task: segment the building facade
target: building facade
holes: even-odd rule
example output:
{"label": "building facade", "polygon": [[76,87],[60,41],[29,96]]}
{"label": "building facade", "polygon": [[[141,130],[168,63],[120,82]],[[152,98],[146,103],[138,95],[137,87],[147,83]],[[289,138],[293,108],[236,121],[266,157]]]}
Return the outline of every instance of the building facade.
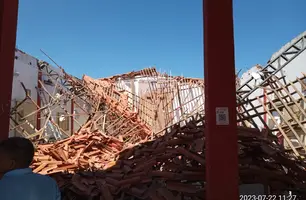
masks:
{"label": "building facade", "polygon": [[[248,113],[252,116],[255,123],[261,129],[265,128],[266,124],[271,130],[282,130],[273,132],[279,135],[286,134],[294,146],[299,147],[302,145],[306,145],[306,128],[305,124],[306,116],[306,108],[305,104],[306,100],[306,80],[305,76],[306,70],[306,32],[304,32],[286,44],[277,52],[272,55],[266,66],[261,66],[257,65],[251,68],[242,75],[240,80],[241,84],[252,88],[256,88],[248,97],[253,103],[246,106],[246,109],[253,110]],[[281,137],[286,146],[288,146],[288,140],[284,140],[283,135]],[[267,76],[274,77],[267,81]],[[254,117],[258,115],[262,117]],[[264,119],[264,124],[262,119]]]}
{"label": "building facade", "polygon": [[[79,129],[81,124],[83,124],[89,116],[82,111],[86,106],[79,98],[75,98],[72,100],[67,98],[67,95],[61,95],[62,91],[67,92],[69,88],[68,88],[62,84],[64,74],[60,68],[54,67],[45,62],[40,61],[36,58],[25,53],[20,50],[16,49],[15,54],[14,74],[11,104],[11,108],[12,112],[10,124],[11,130],[8,136],[26,136],[38,134],[43,135],[43,137],[59,139],[71,134]],[[79,123],[74,123],[76,117]],[[84,108],[80,108],[81,104]]]}

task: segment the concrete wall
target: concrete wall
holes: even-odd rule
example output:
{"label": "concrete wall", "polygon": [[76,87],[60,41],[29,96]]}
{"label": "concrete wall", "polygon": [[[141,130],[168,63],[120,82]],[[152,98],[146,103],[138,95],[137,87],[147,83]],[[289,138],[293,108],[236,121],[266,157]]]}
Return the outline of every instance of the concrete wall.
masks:
{"label": "concrete wall", "polygon": [[[304,51],[284,67],[281,71],[276,74],[279,77],[286,76],[286,82],[283,82],[283,84],[289,83],[287,82],[296,80],[297,77],[301,77],[302,76],[302,72],[306,73],[306,51]],[[304,33],[295,38],[291,41],[285,45],[277,52],[272,55],[270,60],[274,59],[281,54],[301,37],[305,35],[306,35],[306,31]],[[250,69],[241,76],[241,84],[245,83],[248,80],[252,77],[252,73],[256,73],[260,70],[255,66]],[[259,87],[256,91],[249,96],[249,99],[255,98],[258,96],[262,95],[264,91],[260,88]],[[266,117],[266,121],[270,126],[271,129],[272,127],[271,118],[268,116]],[[258,117],[255,121],[262,129],[263,125],[259,119]],[[275,119],[280,123],[281,121],[279,116],[275,113],[273,113]],[[298,90],[299,88],[302,92],[302,86],[298,83]],[[256,110],[259,112],[263,112],[263,108],[260,108]],[[253,103],[256,105],[254,106],[261,104],[257,101]],[[296,93],[293,98],[297,98],[299,97]],[[249,84],[255,84],[255,81],[253,81]],[[268,96],[273,100],[274,96]],[[285,62],[280,60],[281,64]],[[290,55],[287,55],[288,58],[290,58]],[[291,92],[294,89],[290,88]],[[306,94],[305,90],[303,94]],[[250,105],[246,107],[250,108]],[[255,113],[251,113],[249,114],[253,114]]]}
{"label": "concrete wall", "polygon": [[[16,50],[15,53],[14,74],[13,81],[12,97],[11,106],[12,107],[16,106],[17,103],[22,101],[26,96],[26,95],[21,83],[21,81],[31,94],[31,96],[35,101],[37,98],[37,93],[36,91],[38,74],[37,59],[34,58],[22,52],[23,51]],[[23,106],[18,109],[21,110],[25,110],[24,114],[30,114],[35,108],[31,101],[27,101]],[[36,127],[36,115],[31,118],[30,123]],[[30,125],[28,123],[23,126],[27,131],[32,132]],[[15,131],[10,131],[8,136],[13,136],[17,134]],[[12,119],[9,125],[14,126]],[[15,119],[18,120],[18,116],[16,114]]]}
{"label": "concrete wall", "polygon": [[[251,77],[252,79],[253,74],[258,72],[259,70],[257,66],[254,66],[244,73],[242,75],[240,79],[240,83],[243,84],[249,80]],[[251,99],[255,98],[264,94],[264,90],[260,88],[259,88],[253,92],[249,97],[249,99]],[[255,117],[254,120],[257,125],[260,129],[263,128],[264,128],[264,124],[262,122],[259,117]],[[257,79],[253,79],[249,84],[250,86],[255,87],[262,82],[260,79],[256,80]],[[261,105],[263,105],[258,101],[254,101],[252,102],[255,107]],[[261,107],[257,109],[258,114],[259,113],[264,111],[265,110]],[[251,105],[245,105],[245,108],[247,110],[252,109]],[[248,112],[251,116],[257,114],[253,111],[252,112]],[[253,124],[251,127],[255,128],[254,127]],[[239,108],[243,110],[244,110],[243,108]],[[263,117],[262,115],[261,117]]]}
{"label": "concrete wall", "polygon": [[197,113],[204,114],[204,87],[201,87],[195,84],[193,85],[179,85],[179,93],[176,94],[174,98],[173,103],[174,116],[173,123],[177,123],[181,120],[186,119],[191,115],[193,115]]}
{"label": "concrete wall", "polygon": [[[14,76],[13,80],[12,101],[11,107],[13,108],[17,103],[23,100],[26,96],[23,88],[21,85],[21,81],[26,88],[30,93],[31,98],[38,104],[37,98],[38,74],[38,60],[35,58],[21,51],[16,49],[15,53]],[[71,117],[67,116],[67,113],[61,108],[63,108],[69,112],[69,114],[76,113],[81,113],[82,115],[76,117],[78,121],[82,124],[86,121],[88,116],[83,114],[83,111],[75,105],[72,108],[70,100],[64,101],[64,95],[60,99],[60,104],[55,105],[51,107],[52,113],[52,120],[57,123],[59,115],[64,114],[65,116],[65,120],[68,120],[68,129],[64,131],[69,134],[79,129],[79,125],[74,122],[74,126],[71,128]],[[15,116],[15,120],[19,122],[19,123],[23,123],[22,127],[30,134],[34,133],[37,126],[37,122],[41,121],[40,122],[40,126],[43,127],[45,123],[45,112],[41,112],[41,119],[37,121],[37,115],[33,115],[29,118],[28,123],[20,122],[18,116]],[[32,101],[28,100],[20,106],[18,110],[23,112],[24,116],[25,116],[33,112],[37,109],[35,105]],[[48,122],[45,134],[54,134],[59,137],[60,136],[60,132],[52,123]],[[44,86],[50,94],[54,96],[59,92],[55,88],[55,84],[52,85],[44,84]],[[46,105],[49,101],[49,95],[45,92],[41,101],[40,106]],[[42,82],[48,79],[47,72],[45,68],[42,71]],[[61,69],[49,66],[53,71],[61,75]],[[21,135],[14,130],[10,130],[9,136]],[[79,99],[76,99],[77,102],[83,106],[84,102]],[[14,125],[13,119],[10,123],[12,128]],[[51,80],[55,83],[55,79]]]}
{"label": "concrete wall", "polygon": [[[168,115],[172,118],[170,119],[166,119],[159,115],[160,118],[159,121],[171,120],[171,124],[176,123],[185,117],[191,114],[195,114],[196,112],[204,114],[204,88],[197,85],[192,85],[188,86],[184,84],[185,85],[179,85],[178,88],[180,92],[175,91],[171,94],[175,94],[174,98],[173,96],[169,97],[163,101],[170,102],[169,105],[168,111],[173,113]],[[121,88],[129,92],[137,95],[139,97],[134,97],[134,101],[131,94],[129,100],[131,104],[133,104],[136,108],[136,102],[135,98],[143,97],[144,93],[150,96],[150,94],[154,89],[162,87],[162,84],[156,85],[157,82],[161,83],[160,82],[167,79],[160,77],[136,77],[132,79],[117,80],[117,85]],[[161,108],[166,105],[161,105],[157,108],[152,107],[149,109],[159,109],[158,113],[167,112]],[[165,124],[165,122],[158,122],[156,126],[163,127],[170,124]],[[166,81],[165,85],[168,84]]]}
{"label": "concrete wall", "polygon": [[302,76],[302,72],[305,73],[306,73],[306,51],[304,50],[301,54],[287,65],[283,71],[284,71],[284,75],[286,76],[288,80],[294,80],[298,77],[300,77]]}
{"label": "concrete wall", "polygon": [[[297,78],[302,76],[303,74],[301,73],[306,73],[306,50],[304,50],[304,51],[289,63],[277,74],[280,76],[286,76],[287,80],[293,81]],[[286,44],[278,51],[273,54],[270,59],[271,60],[275,59],[278,56],[282,54],[285,50],[289,48],[298,41],[301,37],[305,37],[306,35],[306,31],[296,37]],[[299,43],[295,45],[299,48],[303,48],[306,44],[301,43]],[[283,64],[286,60],[281,59],[279,64]],[[289,54],[285,56],[290,59],[293,56]],[[300,89],[302,89],[300,84]],[[294,50],[296,49],[291,49]]]}

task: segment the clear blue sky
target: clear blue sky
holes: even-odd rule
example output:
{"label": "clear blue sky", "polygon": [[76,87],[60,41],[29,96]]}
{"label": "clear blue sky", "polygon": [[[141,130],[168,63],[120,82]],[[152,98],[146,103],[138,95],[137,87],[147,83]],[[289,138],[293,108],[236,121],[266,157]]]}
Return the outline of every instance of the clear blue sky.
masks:
{"label": "clear blue sky", "polygon": [[[17,47],[26,52],[38,58],[48,60],[39,50],[43,48],[51,57],[73,75],[80,76],[84,73],[94,77],[103,77],[135,70],[154,65],[159,69],[179,75],[181,74],[192,77],[203,77],[203,37],[202,14],[202,0],[88,0],[84,1],[60,0],[20,0],[19,17],[17,39]],[[302,32],[306,30],[306,0],[234,0],[234,15],[235,33],[236,67],[245,69],[254,65],[266,63],[270,56],[283,45]],[[222,57],[222,47],[220,47],[220,60]]]}

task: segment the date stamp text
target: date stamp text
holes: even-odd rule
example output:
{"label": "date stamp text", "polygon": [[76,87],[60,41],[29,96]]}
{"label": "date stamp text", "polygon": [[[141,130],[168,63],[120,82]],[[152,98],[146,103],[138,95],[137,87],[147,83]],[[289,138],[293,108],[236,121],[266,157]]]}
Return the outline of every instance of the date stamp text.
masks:
{"label": "date stamp text", "polygon": [[296,195],[240,195],[239,198],[241,200],[299,200],[296,197]]}

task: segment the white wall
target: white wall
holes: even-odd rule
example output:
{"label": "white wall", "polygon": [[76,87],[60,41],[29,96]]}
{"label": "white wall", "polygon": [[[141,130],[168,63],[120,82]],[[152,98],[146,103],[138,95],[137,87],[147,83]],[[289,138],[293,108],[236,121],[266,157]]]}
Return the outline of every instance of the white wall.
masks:
{"label": "white wall", "polygon": [[[244,73],[242,75],[240,79],[240,81],[241,85],[242,85],[250,79],[252,78],[252,74],[255,73],[257,73],[259,70],[257,66],[254,66]],[[259,88],[253,92],[249,97],[248,99],[252,99],[262,95],[264,94],[264,90],[260,88]],[[254,118],[254,121],[258,127],[260,129],[264,127],[264,125],[258,117]],[[262,82],[260,81],[262,80],[257,80],[253,79],[249,84],[251,87],[255,87]],[[252,104],[256,107],[260,105],[263,105],[258,101],[253,101]],[[252,106],[250,105],[244,105],[246,110],[252,109]],[[265,110],[261,107],[257,109],[256,109],[258,113],[262,112]],[[249,115],[255,115],[256,113],[255,111],[251,111],[250,113],[249,111]],[[241,107],[240,109],[244,111],[245,110]],[[253,126],[252,126],[253,128],[255,127]]]}
{"label": "white wall", "polygon": [[12,95],[12,99],[17,100],[22,100],[25,98],[25,94],[24,90],[19,82],[23,82],[26,88],[31,90],[31,97],[35,99],[37,98],[37,95],[35,87],[37,86],[38,71],[37,66],[37,60],[34,58],[16,49],[15,54],[14,71],[13,86]]}
{"label": "white wall", "polygon": [[[59,96],[59,102],[53,106],[49,107],[52,111],[52,119],[56,124],[57,122],[58,115],[64,115],[66,120],[69,124],[68,130],[63,130],[68,134],[72,134],[71,127],[73,122],[73,132],[76,132],[80,127],[80,126],[84,124],[88,118],[88,115],[84,112],[84,108],[87,112],[88,110],[85,102],[79,98],[74,98],[74,104],[73,108],[71,107],[72,103],[71,98],[66,95],[60,95],[59,92],[60,89],[69,94],[71,92],[64,85],[63,73],[61,69],[49,65],[49,71],[52,70],[51,74],[52,73],[57,73],[59,76],[58,83],[56,80],[56,76],[48,76],[46,68],[41,71],[43,72],[42,81],[50,79],[52,81],[53,85],[44,84],[45,87],[52,96]],[[50,127],[48,131],[52,131],[60,138],[60,132],[55,128],[51,123],[47,123]],[[77,114],[73,121],[69,115]],[[44,120],[41,120],[41,126],[43,126],[45,122]],[[46,92],[45,95],[46,97],[50,97]],[[57,87],[57,89],[54,88]]]}
{"label": "white wall", "polygon": [[[277,74],[278,77],[286,76],[286,80],[292,81],[296,80],[297,77],[301,77],[302,76],[302,72],[306,72],[306,52],[305,50],[289,63],[279,72]],[[285,45],[277,52],[272,55],[270,60],[274,59],[281,54],[294,43],[300,38],[305,36],[306,32],[304,32]],[[257,67],[255,66],[250,69],[241,76],[241,84],[245,83],[248,79],[249,80],[252,75],[252,73],[259,71]],[[255,98],[263,94],[263,89],[259,88],[257,90],[252,93],[249,97],[249,99]],[[258,117],[255,121],[262,129],[263,125],[260,121]],[[259,107],[258,112],[262,112],[264,108],[260,108]],[[256,102],[254,102],[255,106],[260,104],[257,100]],[[254,86],[255,82],[255,80],[249,83]],[[276,114],[276,120],[279,121],[279,118]],[[297,94],[293,96],[298,98]],[[290,58],[290,55],[287,55],[288,58]],[[281,61],[282,65],[284,61]],[[249,114],[253,114],[255,113],[251,113]],[[269,97],[272,98],[273,100],[273,97]],[[298,88],[301,89],[301,87]],[[250,108],[250,106],[247,107]],[[266,118],[269,119],[269,117]]]}
{"label": "white wall", "polygon": [[[174,124],[179,121],[185,116],[189,114],[195,114],[197,110],[200,113],[204,114],[204,87],[199,86],[195,84],[190,86],[184,85],[179,86],[180,93],[179,93],[181,101],[181,106],[179,103],[179,98],[177,93],[173,93],[177,95],[173,98],[172,109],[174,115],[172,120]],[[156,83],[161,81],[166,78],[160,77],[136,77],[132,79],[126,79],[122,80],[122,79],[117,80],[117,85],[122,88],[130,92],[135,94],[139,97],[149,92],[154,91],[154,89],[162,87],[162,84],[157,87]],[[130,94],[130,102],[132,97]],[[183,113],[181,112],[183,109]],[[182,104],[182,109],[181,107]]]}
{"label": "white wall", "polygon": [[[21,85],[21,81],[25,86],[25,87],[31,91],[31,97],[37,104],[37,96],[38,74],[38,60],[35,58],[21,51],[16,49],[15,53],[14,74],[13,80],[12,101],[11,107],[13,108],[16,104],[16,101],[22,101],[26,97],[24,90]],[[63,107],[58,106],[58,105],[51,107],[52,113],[52,118],[56,124],[57,120],[56,119],[58,112],[65,113],[63,109],[64,108],[71,114],[74,112],[82,115],[75,117],[82,125],[87,119],[89,115],[85,115],[82,109],[75,105],[73,110],[71,110],[71,101],[67,101],[65,105],[63,100],[64,96],[61,97],[60,105]],[[45,88],[54,96],[57,92],[53,92],[55,87],[44,84]],[[57,132],[50,122],[48,123],[47,132]],[[27,108],[31,105],[29,100],[29,104],[24,105],[27,110],[32,110],[31,112],[36,110],[35,105],[34,107],[32,102],[31,108]],[[58,68],[49,66],[51,69],[60,75],[62,75],[62,71]],[[42,72],[42,82],[48,78],[45,68]],[[49,94],[45,93],[46,100],[42,99],[41,102],[41,106],[48,102]],[[42,111],[41,116],[41,128],[44,124],[44,114]],[[76,131],[81,127],[74,121],[74,131]],[[71,134],[71,120],[68,116],[69,124],[69,129],[67,133]],[[35,118],[31,123],[36,128],[36,116],[32,116]],[[9,136],[13,136],[16,135],[16,131],[10,131]],[[84,103],[77,98],[76,100],[82,107]],[[11,120],[11,126],[14,124]],[[53,80],[54,84],[55,82],[54,78]]]}
{"label": "white wall", "polygon": [[[302,76],[302,72],[306,73],[306,50],[304,50],[300,55],[293,60],[284,68],[283,67],[282,74],[286,76],[288,80],[294,80],[298,77],[300,77]],[[306,37],[306,31],[304,32],[293,39],[282,47],[281,48],[281,49],[273,54],[270,59],[271,60],[275,59],[275,58],[281,54],[287,49],[289,48],[301,38],[304,37]],[[305,47],[306,43],[305,42],[306,40],[304,40],[304,43],[301,42],[295,45],[299,48],[301,48]],[[289,58],[293,56],[289,54],[290,55],[286,55],[287,58]],[[282,64],[285,61],[281,61]]]}
{"label": "white wall", "polygon": [[173,123],[176,123],[183,119],[187,119],[187,116],[192,115],[198,113],[204,114],[204,87],[199,86],[195,84],[191,85],[187,85],[183,84],[185,85],[179,85],[179,92],[174,98],[173,104],[174,116]]}
{"label": "white wall", "polygon": [[[13,83],[11,107],[13,108],[16,104],[16,103],[21,101],[26,97],[25,92],[21,84],[21,82],[23,83],[25,87],[31,91],[31,96],[35,101],[37,98],[37,94],[36,90],[37,84],[37,78],[38,73],[37,64],[37,59],[33,58],[33,57],[26,54],[21,51],[16,49],[15,52],[14,72]],[[15,135],[15,131],[11,130],[13,131],[8,132],[10,137]],[[36,125],[36,121],[32,122],[31,122],[35,127]],[[14,125],[13,122],[11,121],[11,125]]]}

